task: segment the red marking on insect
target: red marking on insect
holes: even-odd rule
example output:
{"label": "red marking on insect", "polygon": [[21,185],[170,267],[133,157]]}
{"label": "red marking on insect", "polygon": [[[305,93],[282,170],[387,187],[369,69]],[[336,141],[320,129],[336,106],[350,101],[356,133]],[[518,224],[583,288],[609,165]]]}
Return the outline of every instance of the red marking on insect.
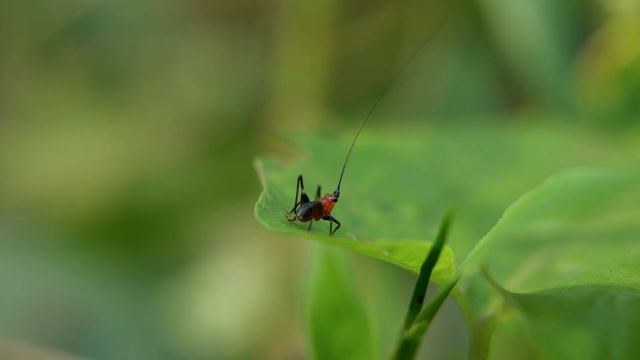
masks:
{"label": "red marking on insect", "polygon": [[323,206],[323,210],[325,214],[330,214],[338,199],[338,196],[334,194],[326,194],[325,196],[319,199]]}

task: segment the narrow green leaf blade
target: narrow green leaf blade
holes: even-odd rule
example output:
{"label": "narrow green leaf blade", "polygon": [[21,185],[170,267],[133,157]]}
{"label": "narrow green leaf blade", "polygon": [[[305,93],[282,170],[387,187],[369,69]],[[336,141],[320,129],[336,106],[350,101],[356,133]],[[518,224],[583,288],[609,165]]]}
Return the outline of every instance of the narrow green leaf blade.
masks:
{"label": "narrow green leaf blade", "polygon": [[405,319],[404,330],[407,330],[413,323],[418,314],[422,308],[425,297],[432,272],[435,267],[440,255],[446,241],[449,227],[453,214],[453,213],[450,209],[445,216],[441,224],[435,241],[421,267],[420,273],[411,298],[407,315]]}

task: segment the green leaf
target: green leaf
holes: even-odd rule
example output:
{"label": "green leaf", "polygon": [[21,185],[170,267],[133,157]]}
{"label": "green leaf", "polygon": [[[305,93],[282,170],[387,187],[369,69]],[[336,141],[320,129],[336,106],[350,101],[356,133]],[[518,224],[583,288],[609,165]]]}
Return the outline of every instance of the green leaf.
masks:
{"label": "green leaf", "polygon": [[505,209],[523,193],[553,174],[570,166],[582,165],[637,164],[640,146],[632,134],[609,138],[583,128],[567,125],[537,123],[531,119],[523,119],[517,126],[484,122],[481,126],[473,125],[449,127],[419,126],[378,131],[373,127],[365,129],[353,153],[345,174],[341,197],[332,214],[343,223],[335,238],[328,237],[328,224],[323,221],[315,223],[311,232],[306,232],[306,224],[286,222],[285,214],[293,205],[297,175],[303,174],[308,193],[313,196],[317,184],[323,184],[326,191],[333,191],[338,179],[339,171],[353,134],[349,133],[345,136],[295,135],[296,155],[277,160],[270,158],[258,160],[256,164],[264,190],[255,206],[255,214],[258,221],[272,231],[333,244],[400,266],[417,274],[429,247],[428,240],[435,234],[444,210],[454,205],[458,209],[455,228],[451,230],[451,239],[434,271],[433,280],[441,284],[453,275],[454,263],[453,249],[457,257],[464,257],[481,237],[491,229]]}
{"label": "green leaf", "polygon": [[[506,332],[524,331],[534,343],[528,347],[540,349],[541,358],[631,358],[640,351],[640,342],[637,336],[640,322],[640,239],[640,172],[608,169],[575,169],[556,175],[525,195],[508,209],[501,220],[479,243],[462,265],[467,271],[475,265],[484,264],[495,278],[490,277],[490,281],[507,302],[517,310],[521,327]],[[509,345],[505,342],[493,342],[492,354],[503,352]],[[496,331],[504,336],[506,331],[499,324]]]}
{"label": "green leaf", "polygon": [[307,304],[307,314],[306,318],[309,331],[306,332],[311,350],[314,359],[362,359],[366,360],[378,358],[374,352],[377,347],[373,344],[370,326],[362,301],[356,289],[356,285],[348,268],[344,253],[323,244],[318,244],[315,248]]}
{"label": "green leaf", "polygon": [[640,290],[613,286],[576,286],[578,287],[558,288],[527,294],[510,294],[510,301],[524,317],[526,328],[532,339],[533,348],[537,349],[539,358],[586,359],[636,359],[640,351]]}
{"label": "green leaf", "polygon": [[[275,163],[268,161],[258,161],[257,166],[261,174],[268,173],[272,176],[267,178],[263,177],[264,191],[256,205],[256,218],[268,229],[282,233],[315,240],[350,249],[356,252],[400,266],[417,274],[431,246],[429,241],[414,239],[389,239],[373,237],[366,240],[355,239],[351,233],[347,238],[347,231],[354,229],[350,224],[361,224],[362,228],[370,227],[379,229],[385,225],[382,221],[378,222],[377,217],[381,215],[371,211],[371,217],[363,219],[358,216],[349,216],[354,213],[335,215],[342,221],[343,226],[335,236],[328,236],[328,224],[324,222],[316,223],[311,233],[306,231],[307,224],[293,223],[286,220],[285,215],[292,205],[295,186],[290,194],[291,189],[280,183],[290,184],[287,177],[277,176],[283,171]],[[455,261],[452,250],[445,246],[432,274],[434,281],[441,282],[451,277],[455,271]],[[292,176],[293,184],[295,185],[296,176]],[[387,226],[394,226],[390,221]],[[342,206],[340,201],[337,206]]]}
{"label": "green leaf", "polygon": [[485,263],[500,284],[511,291],[524,293],[554,288],[597,285],[630,287],[640,289],[640,210],[640,173],[620,170],[598,169],[577,169],[567,171],[552,177],[524,196],[510,207],[499,222],[478,244],[465,263]]}
{"label": "green leaf", "polygon": [[494,288],[500,293],[509,304],[516,308],[518,312],[507,318],[497,328],[498,337],[492,343],[492,358],[513,348],[514,341],[522,348],[528,348],[525,358],[562,358],[599,359],[603,358],[634,359],[640,351],[640,293],[637,289],[614,286],[581,286],[556,288],[530,293],[513,293],[501,287],[485,269],[485,274]]}

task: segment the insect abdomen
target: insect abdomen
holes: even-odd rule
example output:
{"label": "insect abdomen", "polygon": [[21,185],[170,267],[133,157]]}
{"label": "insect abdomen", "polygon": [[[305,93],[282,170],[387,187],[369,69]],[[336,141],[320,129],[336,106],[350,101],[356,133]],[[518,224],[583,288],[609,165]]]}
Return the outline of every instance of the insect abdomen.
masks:
{"label": "insect abdomen", "polygon": [[323,206],[321,202],[317,201],[312,201],[301,205],[296,214],[296,216],[299,221],[306,222],[314,219],[316,220],[320,219],[323,215]]}

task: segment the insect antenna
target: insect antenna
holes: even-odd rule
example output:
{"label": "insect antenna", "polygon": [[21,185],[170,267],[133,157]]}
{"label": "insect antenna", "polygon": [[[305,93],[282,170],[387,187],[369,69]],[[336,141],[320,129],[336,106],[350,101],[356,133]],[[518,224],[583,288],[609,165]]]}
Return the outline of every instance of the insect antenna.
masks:
{"label": "insect antenna", "polygon": [[444,20],[438,24],[435,30],[433,30],[407,59],[397,71],[393,77],[389,81],[381,93],[376,99],[372,105],[364,120],[359,127],[347,153],[345,160],[343,164],[335,194],[339,195],[341,184],[348,161],[358,138],[377,107],[388,93],[392,86],[401,74],[421,51],[440,30],[443,26]]}

